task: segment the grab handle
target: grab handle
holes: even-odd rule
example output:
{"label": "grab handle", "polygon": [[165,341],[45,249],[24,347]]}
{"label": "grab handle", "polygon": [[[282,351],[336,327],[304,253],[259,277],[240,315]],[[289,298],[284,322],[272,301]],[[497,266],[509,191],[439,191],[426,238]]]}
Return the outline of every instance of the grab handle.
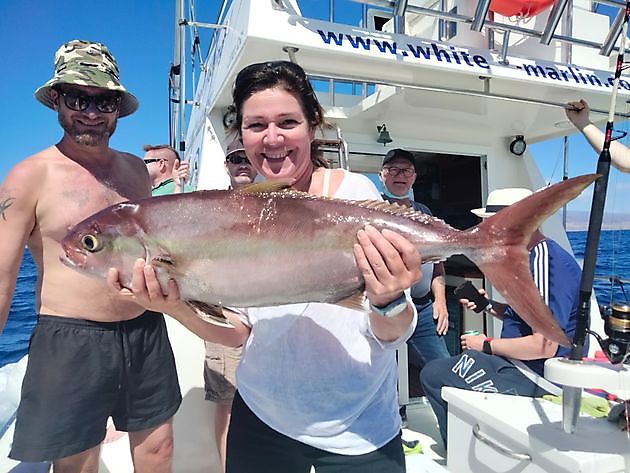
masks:
{"label": "grab handle", "polygon": [[475,438],[487,445],[496,451],[510,458],[521,461],[532,461],[530,454],[521,453],[517,453],[512,451],[490,439],[490,438],[480,432],[480,427],[478,423],[473,426],[472,432]]}

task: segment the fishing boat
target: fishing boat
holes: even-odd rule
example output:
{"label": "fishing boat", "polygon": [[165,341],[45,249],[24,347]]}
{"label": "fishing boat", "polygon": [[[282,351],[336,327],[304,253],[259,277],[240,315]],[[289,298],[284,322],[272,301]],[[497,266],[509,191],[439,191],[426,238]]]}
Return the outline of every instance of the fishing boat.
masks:
{"label": "fishing boat", "polygon": [[[171,69],[172,103],[171,137],[192,167],[191,182],[196,189],[228,188],[229,180],[224,168],[224,151],[230,139],[226,132],[234,117],[231,101],[232,84],[238,71],[250,63],[291,59],[307,71],[329,120],[336,126],[318,137],[328,163],[375,178],[385,153],[394,146],[412,151],[418,171],[413,197],[429,206],[435,214],[456,228],[467,228],[478,222],[469,209],[482,207],[490,190],[503,187],[542,188],[546,183],[526,145],[574,133],[564,114],[565,103],[585,97],[591,107],[593,120],[599,125],[606,121],[613,84],[614,58],[625,6],[621,0],[599,1],[620,10],[611,28],[608,16],[594,12],[590,0],[362,0],[360,20],[350,25],[336,15],[355,1],[330,0],[323,16],[324,3],[293,0],[224,0],[215,23],[204,23],[179,0],[177,4],[175,59]],[[573,435],[562,432],[562,407],[544,401],[447,389],[443,395],[449,400],[449,449],[443,450],[433,412],[417,391],[417,373],[409,374],[404,350],[399,351],[399,395],[401,404],[408,404],[409,428],[403,431],[405,440],[420,440],[425,453],[406,456],[409,472],[580,471],[630,471],[630,439],[610,425],[581,418]],[[203,400],[203,342],[169,318],[169,332],[175,353],[184,401],[175,418],[175,472],[219,471],[212,429],[213,404]],[[491,335],[500,334],[500,323],[463,310],[452,294],[454,288],[468,279],[500,300],[476,267],[465,258],[453,257],[446,262],[449,317],[449,350],[458,353],[460,333],[475,329]],[[100,471],[133,472],[124,437],[104,444]],[[10,422],[0,443],[0,471],[37,471],[38,465],[18,465],[5,459],[11,432]],[[571,251],[560,214],[544,223],[543,232]],[[207,55],[199,59],[192,77],[187,44],[192,42],[194,59],[200,55],[199,30],[211,30]],[[630,76],[619,79],[620,103],[630,99]],[[592,302],[592,329],[604,334],[596,302]],[[629,118],[624,109],[616,114],[619,121]]]}

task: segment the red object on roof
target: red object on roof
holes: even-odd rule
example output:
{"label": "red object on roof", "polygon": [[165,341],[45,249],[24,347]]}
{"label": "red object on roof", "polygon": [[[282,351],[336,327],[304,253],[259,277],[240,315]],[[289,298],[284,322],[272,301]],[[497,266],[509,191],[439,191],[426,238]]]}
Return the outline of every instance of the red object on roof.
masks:
{"label": "red object on roof", "polygon": [[556,0],[492,0],[490,4],[490,10],[507,17],[513,16],[532,17],[556,3]]}

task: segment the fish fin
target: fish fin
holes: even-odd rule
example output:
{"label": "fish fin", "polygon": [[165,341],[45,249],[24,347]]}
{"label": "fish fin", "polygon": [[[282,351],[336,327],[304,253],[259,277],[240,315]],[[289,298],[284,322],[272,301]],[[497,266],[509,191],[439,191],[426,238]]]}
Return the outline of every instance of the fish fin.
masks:
{"label": "fish fin", "polygon": [[176,261],[172,258],[170,254],[166,253],[162,253],[153,257],[151,260],[151,264],[156,270],[160,268],[164,268],[168,273],[170,277],[186,276],[185,272],[182,272],[182,268],[176,265]]}
{"label": "fish fin", "polygon": [[275,192],[285,190],[291,188],[293,182],[289,180],[266,180],[261,182],[250,184],[239,189],[235,192],[250,194]]}
{"label": "fish fin", "polygon": [[170,255],[166,253],[164,253],[155,256],[151,258],[151,264],[154,266],[168,267],[172,267],[175,264],[174,261]]}
{"label": "fish fin", "polygon": [[[509,304],[534,331],[563,346],[570,346],[569,340],[546,305],[533,281],[529,266],[528,245],[534,232],[541,226],[544,220],[577,196],[588,186],[598,178],[597,173],[572,178],[543,189],[500,211],[464,233],[472,242],[465,254],[478,266],[491,283],[504,297]],[[496,251],[499,246],[502,251]]]}
{"label": "fish fin", "polygon": [[387,201],[375,200],[364,200],[360,201],[345,201],[351,204],[357,205],[363,208],[372,209],[390,214],[404,217],[418,222],[422,224],[442,222],[443,221],[435,217],[416,210],[412,207],[401,205],[397,203],[391,203]]}
{"label": "fish fin", "polygon": [[223,313],[223,310],[229,310],[218,304],[210,304],[200,301],[186,301],[186,303],[198,313],[203,316],[207,317],[208,322],[221,327],[234,328],[234,327]]}
{"label": "fish fin", "polygon": [[367,310],[364,304],[365,298],[364,292],[356,292],[349,297],[345,299],[336,302],[335,304],[343,307],[355,310],[363,311]]}

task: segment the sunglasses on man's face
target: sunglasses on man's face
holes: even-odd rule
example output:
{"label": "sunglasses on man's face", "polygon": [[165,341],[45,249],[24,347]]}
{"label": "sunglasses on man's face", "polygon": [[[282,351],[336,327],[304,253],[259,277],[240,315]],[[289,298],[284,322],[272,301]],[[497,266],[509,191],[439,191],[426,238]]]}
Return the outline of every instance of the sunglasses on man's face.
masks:
{"label": "sunglasses on man's face", "polygon": [[103,113],[112,113],[117,111],[119,107],[121,99],[120,95],[116,93],[106,93],[95,95],[88,95],[74,91],[63,92],[65,91],[58,91],[59,95],[63,96],[65,105],[70,109],[76,111],[86,111],[92,103],[96,106],[97,110]]}
{"label": "sunglasses on man's face", "polygon": [[232,164],[236,165],[245,164],[249,165],[251,163],[245,155],[234,155],[227,158],[227,161]]}
{"label": "sunglasses on man's face", "polygon": [[144,159],[145,166],[147,164],[148,164],[161,161],[161,159],[159,158],[146,158],[148,159]]}

